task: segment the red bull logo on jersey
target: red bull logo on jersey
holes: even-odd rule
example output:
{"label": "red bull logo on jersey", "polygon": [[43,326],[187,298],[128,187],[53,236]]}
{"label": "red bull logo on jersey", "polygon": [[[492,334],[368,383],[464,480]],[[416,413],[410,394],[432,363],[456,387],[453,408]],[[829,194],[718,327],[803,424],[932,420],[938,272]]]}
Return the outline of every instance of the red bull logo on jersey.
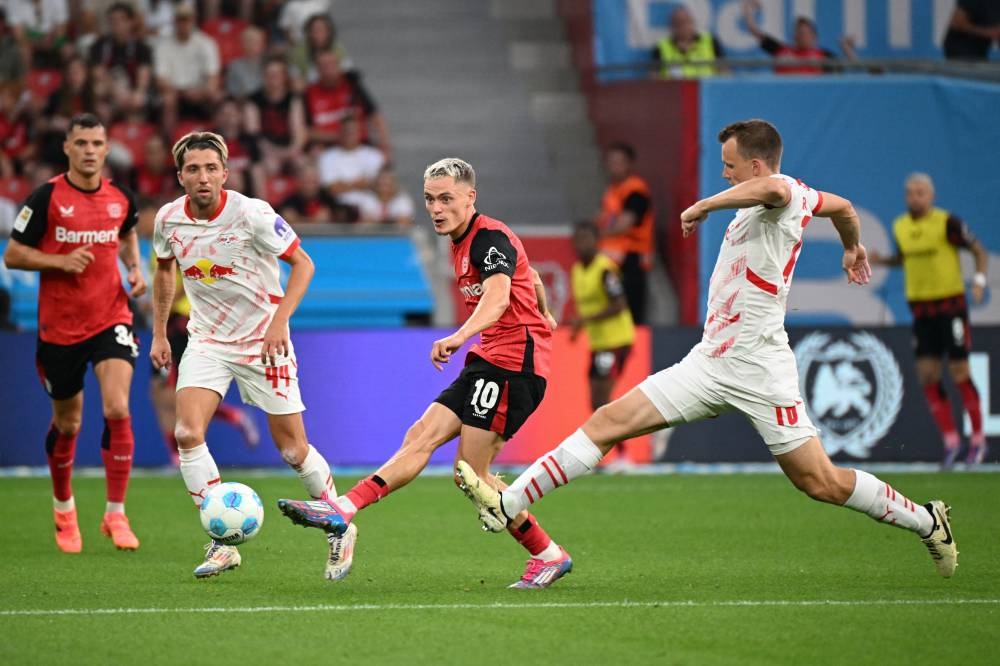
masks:
{"label": "red bull logo on jersey", "polygon": [[182,274],[185,279],[200,281],[206,284],[212,284],[218,280],[230,276],[234,276],[238,274],[236,270],[233,266],[228,266],[215,263],[208,259],[199,259],[189,267],[182,270]]}

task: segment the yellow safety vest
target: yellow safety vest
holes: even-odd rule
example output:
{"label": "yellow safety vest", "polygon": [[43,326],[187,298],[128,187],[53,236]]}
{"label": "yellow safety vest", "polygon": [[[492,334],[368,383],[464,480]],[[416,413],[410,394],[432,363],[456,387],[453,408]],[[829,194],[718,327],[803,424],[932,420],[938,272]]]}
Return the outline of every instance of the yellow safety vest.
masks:
{"label": "yellow safety vest", "polygon": [[667,78],[694,78],[712,76],[716,74],[714,65],[699,65],[683,64],[693,61],[707,61],[717,59],[712,36],[709,32],[702,32],[690,50],[686,52],[680,51],[669,37],[662,40],[658,44],[661,60],[663,64],[662,75]]}
{"label": "yellow safety vest", "polygon": [[[615,262],[599,252],[587,267],[578,261],[573,266],[571,272],[571,283],[577,310],[581,317],[589,317],[602,311],[608,307],[610,300],[605,290],[603,279],[604,274],[607,270],[619,275],[619,269]],[[634,341],[634,324],[628,307],[610,318],[585,323],[591,349],[596,351],[609,350],[632,345]]]}
{"label": "yellow safety vest", "polygon": [[948,298],[963,294],[965,290],[960,266],[958,249],[947,240],[947,226],[948,212],[934,207],[927,215],[915,220],[908,213],[900,216],[894,221],[893,229],[896,242],[903,259],[907,301],[924,301]]}

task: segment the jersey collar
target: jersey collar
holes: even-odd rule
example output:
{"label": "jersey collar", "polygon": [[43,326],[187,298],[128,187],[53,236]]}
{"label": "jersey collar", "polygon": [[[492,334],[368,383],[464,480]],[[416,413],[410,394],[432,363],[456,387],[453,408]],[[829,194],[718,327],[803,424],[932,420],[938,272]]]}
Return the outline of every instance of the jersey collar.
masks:
{"label": "jersey collar", "polygon": [[472,229],[474,225],[476,220],[480,215],[478,211],[476,211],[471,218],[467,227],[465,231],[457,238],[452,241],[454,245],[458,245],[468,236]]}
{"label": "jersey collar", "polygon": [[[215,220],[222,212],[227,202],[227,190],[223,189],[220,194],[220,199],[218,207],[208,219],[209,222]],[[190,219],[195,220],[199,219],[194,216],[189,207],[190,197],[186,195],[184,203],[184,212]]]}

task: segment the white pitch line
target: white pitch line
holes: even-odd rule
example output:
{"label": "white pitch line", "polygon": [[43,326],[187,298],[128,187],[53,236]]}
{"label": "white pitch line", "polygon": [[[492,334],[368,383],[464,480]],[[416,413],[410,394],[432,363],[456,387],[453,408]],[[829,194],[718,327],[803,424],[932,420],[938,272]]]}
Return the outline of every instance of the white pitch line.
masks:
{"label": "white pitch line", "polygon": [[682,600],[642,601],[567,602],[456,604],[358,604],[291,606],[158,608],[95,608],[0,610],[0,617],[103,615],[183,614],[200,613],[277,613],[369,611],[462,610],[598,609],[603,608],[720,608],[743,607],[835,607],[896,606],[973,605],[1000,605],[999,598],[960,598],[956,599],[885,599],[863,600],[731,600],[709,601]]}

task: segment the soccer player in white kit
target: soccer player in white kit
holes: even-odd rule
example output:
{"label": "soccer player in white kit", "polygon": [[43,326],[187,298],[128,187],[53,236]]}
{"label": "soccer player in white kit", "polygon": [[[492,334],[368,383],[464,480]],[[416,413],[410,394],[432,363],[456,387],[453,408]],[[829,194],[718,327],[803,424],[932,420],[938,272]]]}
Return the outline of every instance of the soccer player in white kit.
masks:
{"label": "soccer player in white kit", "polygon": [[536,461],[501,494],[460,460],[456,472],[463,489],[478,506],[484,528],[494,531],[549,492],[590,471],[618,441],[734,410],[744,414],[762,437],[781,468],[795,486],[814,499],[863,512],[878,521],[913,531],[921,537],[942,577],[953,576],[958,556],[949,521],[949,508],[939,499],[920,506],[868,472],[837,467],[830,461],[802,404],[795,361],[784,327],[785,303],[806,227],[814,216],[830,217],[844,245],[843,268],[850,283],[866,284],[872,275],[865,248],[860,243],[860,223],[850,201],[834,194],[816,191],[796,179],[780,174],[781,136],[769,122],[754,119],[730,124],[719,133],[724,177],[733,187],[694,204],[681,214],[683,234],[688,237],[713,210],[736,209],[736,215],[728,227],[709,286],[707,313],[702,341],[678,363],[647,378],[627,394],[596,411],[576,432]]}
{"label": "soccer player in white kit", "polygon": [[[270,432],[285,461],[296,471],[309,494],[316,499],[336,496],[329,464],[308,441],[301,414],[305,408],[300,397],[296,361],[289,331],[289,320],[301,300],[314,273],[313,264],[292,228],[265,202],[223,188],[227,175],[228,148],[222,136],[209,132],[192,132],[179,139],[172,150],[184,196],[161,207],[155,219],[153,246],[158,261],[153,281],[154,321],[150,355],[155,368],[165,367],[172,361],[165,325],[174,296],[175,266],[179,266],[190,303],[189,342],[178,367],[175,433],[179,449],[181,475],[197,507],[210,487],[220,482],[219,472],[205,441],[205,430],[234,378],[244,402],[261,408],[267,415]],[[193,573],[201,579],[241,565],[238,549],[214,541],[207,546],[205,560]],[[351,562],[357,529],[331,539],[326,577],[334,581],[347,575]],[[284,294],[279,281],[279,258],[290,264],[290,273]]]}

